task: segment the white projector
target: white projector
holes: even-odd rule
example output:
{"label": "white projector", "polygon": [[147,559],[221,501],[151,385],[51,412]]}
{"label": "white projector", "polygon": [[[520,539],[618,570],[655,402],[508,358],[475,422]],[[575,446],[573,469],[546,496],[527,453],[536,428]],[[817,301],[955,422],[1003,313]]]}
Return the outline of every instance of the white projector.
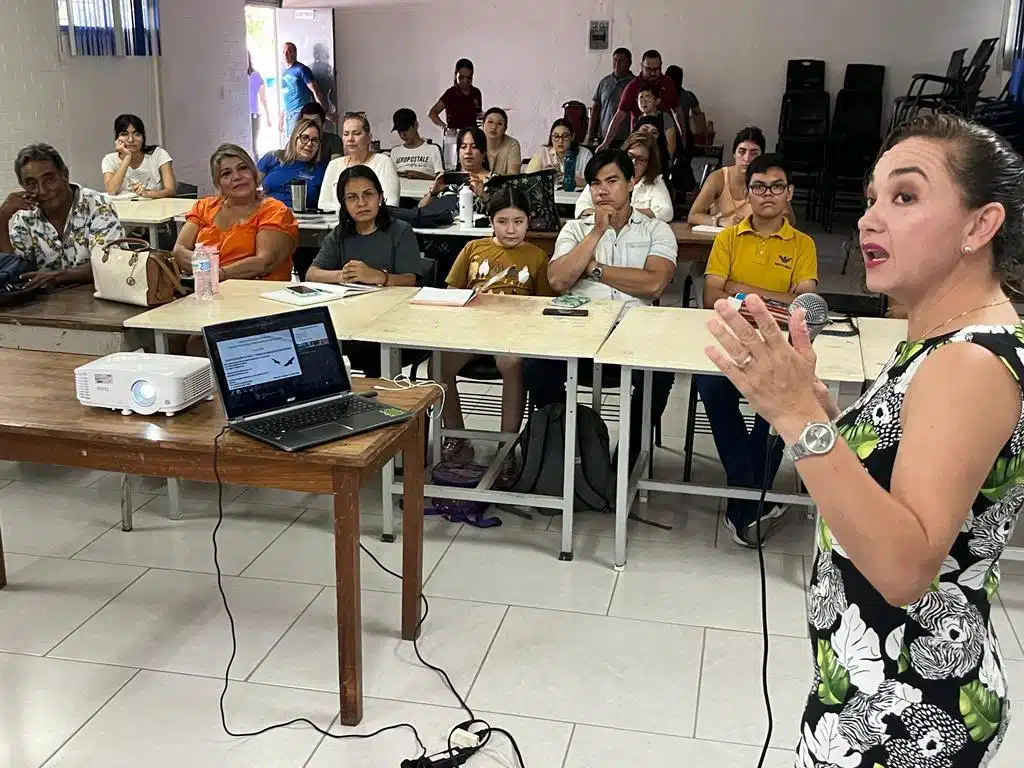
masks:
{"label": "white projector", "polygon": [[77,397],[82,405],[119,410],[125,415],[137,414],[150,415],[159,412],[171,416],[202,400],[212,399],[213,382],[210,362],[204,358],[137,352],[119,352],[93,361],[75,369]]}

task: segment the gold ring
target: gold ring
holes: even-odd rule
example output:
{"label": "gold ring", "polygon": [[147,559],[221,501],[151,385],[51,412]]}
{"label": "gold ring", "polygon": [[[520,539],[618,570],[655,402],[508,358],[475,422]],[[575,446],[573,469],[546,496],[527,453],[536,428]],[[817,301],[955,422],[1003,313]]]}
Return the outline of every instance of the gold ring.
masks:
{"label": "gold ring", "polygon": [[734,361],[734,363],[738,369],[742,370],[746,368],[753,360],[753,355],[748,354],[746,358],[742,361]]}

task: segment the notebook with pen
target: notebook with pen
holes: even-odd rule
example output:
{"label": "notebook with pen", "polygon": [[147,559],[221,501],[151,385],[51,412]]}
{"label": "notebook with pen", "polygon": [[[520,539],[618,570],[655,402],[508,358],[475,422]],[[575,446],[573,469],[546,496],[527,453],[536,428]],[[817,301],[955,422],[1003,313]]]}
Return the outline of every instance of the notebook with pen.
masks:
{"label": "notebook with pen", "polygon": [[410,303],[437,306],[449,306],[454,307],[465,306],[478,296],[485,293],[491,288],[509,278],[514,271],[515,267],[508,267],[496,273],[484,283],[472,289],[458,289],[425,287],[421,289],[410,299]]}

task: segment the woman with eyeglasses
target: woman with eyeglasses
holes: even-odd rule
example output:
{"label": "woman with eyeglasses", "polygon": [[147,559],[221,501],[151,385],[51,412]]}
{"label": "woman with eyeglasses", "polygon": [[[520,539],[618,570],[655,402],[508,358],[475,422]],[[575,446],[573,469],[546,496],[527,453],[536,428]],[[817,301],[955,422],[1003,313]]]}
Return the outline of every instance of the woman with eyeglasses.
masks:
{"label": "woman with eyeglasses", "polygon": [[114,151],[104,156],[101,167],[106,193],[113,195],[129,192],[138,197],[150,199],[166,198],[175,196],[177,183],[173,169],[172,159],[168,152],[161,147],[147,144],[145,127],[141,118],[132,114],[121,114],[114,120]]}
{"label": "woman with eyeglasses", "polygon": [[518,140],[507,135],[508,117],[506,111],[498,107],[492,107],[484,113],[483,130],[487,140],[487,156],[491,171],[496,175],[512,175],[521,173],[521,148]]}
{"label": "woman with eyeglasses", "polygon": [[[485,186],[491,175],[487,155],[487,141],[484,133],[480,128],[464,128],[458,133],[457,142],[459,157],[459,170],[467,175],[466,183],[474,193],[474,210],[479,215],[486,215],[486,209],[490,194]],[[441,198],[457,195],[464,184],[448,183],[450,175],[442,171],[437,175],[431,188],[419,203],[419,207],[424,207]]]}
{"label": "woman with eyeglasses", "polygon": [[556,187],[563,188],[565,178],[574,183],[575,188],[579,189],[585,186],[584,170],[592,155],[589,149],[579,145],[574,138],[574,129],[570,121],[562,117],[553,123],[550,130],[548,143],[537,149],[526,169],[527,173],[556,168],[560,172],[556,179]]}
{"label": "woman with eyeglasses", "polygon": [[[357,283],[380,286],[414,286],[419,282],[422,269],[417,240],[410,224],[391,217],[384,201],[383,186],[372,169],[364,165],[356,165],[343,171],[337,184],[336,196],[342,201],[338,224],[327,236],[307,275],[310,281],[334,284],[343,283]],[[380,345],[368,342],[345,341],[344,350],[354,368],[371,377],[379,377],[381,372]]]}
{"label": "woman with eyeglasses", "polygon": [[396,166],[389,156],[371,150],[372,136],[369,121],[364,112],[347,112],[344,116],[342,126],[342,139],[345,150],[345,156],[331,160],[326,169],[323,183],[320,207],[331,212],[340,210],[341,205],[337,195],[338,181],[345,170],[354,166],[364,165],[371,169],[380,182],[383,192],[385,205],[396,206],[400,204],[400,180]]}
{"label": "woman with eyeglasses", "polygon": [[[634,165],[636,182],[631,195],[631,206],[640,214],[667,222],[672,220],[674,211],[670,194],[661,174],[660,160],[654,140],[647,133],[637,132],[627,137],[622,147],[628,154]],[[580,219],[595,212],[592,195],[588,184],[582,191],[575,207],[575,218]]]}
{"label": "woman with eyeglasses", "polygon": [[[719,227],[728,227],[738,224],[751,214],[751,207],[746,194],[746,171],[751,162],[765,152],[766,142],[763,132],[755,125],[743,129],[736,134],[732,145],[734,165],[721,167],[709,175],[690,209],[687,220],[690,225],[707,225]],[[789,223],[795,222],[795,217],[788,201],[784,214]]]}
{"label": "woman with eyeglasses", "polygon": [[262,176],[263,192],[293,208],[292,183],[296,181],[304,181],[306,186],[306,208],[318,208],[320,193],[327,165],[321,158],[322,124],[316,118],[301,118],[296,124],[286,148],[265,154],[258,162],[257,167]]}

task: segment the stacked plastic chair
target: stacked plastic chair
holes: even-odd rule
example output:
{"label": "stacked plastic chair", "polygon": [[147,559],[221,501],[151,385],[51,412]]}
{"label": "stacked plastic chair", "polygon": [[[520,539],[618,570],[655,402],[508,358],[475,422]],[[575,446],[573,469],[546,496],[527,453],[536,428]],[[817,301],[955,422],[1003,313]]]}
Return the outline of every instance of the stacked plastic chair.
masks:
{"label": "stacked plastic chair", "polygon": [[830,115],[830,95],[825,89],[825,62],[821,60],[798,59],[789,61],[787,66],[786,89],[782,99],[776,151],[782,154],[791,164],[797,196],[806,200],[806,217],[815,218],[821,193]]}

